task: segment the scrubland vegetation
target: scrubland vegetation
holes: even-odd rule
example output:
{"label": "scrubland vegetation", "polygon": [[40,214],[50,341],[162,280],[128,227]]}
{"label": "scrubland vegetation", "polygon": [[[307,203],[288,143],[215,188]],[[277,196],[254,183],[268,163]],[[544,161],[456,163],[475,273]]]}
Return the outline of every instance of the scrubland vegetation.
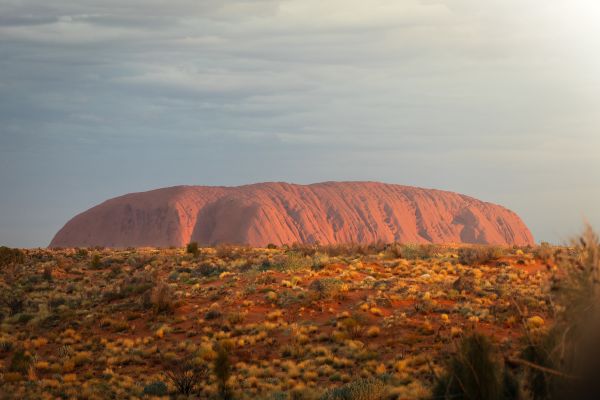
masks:
{"label": "scrubland vegetation", "polygon": [[597,344],[599,321],[600,248],[596,236],[589,230],[571,247],[502,248],[486,246],[450,246],[385,244],[337,246],[269,246],[263,249],[228,246],[207,249],[191,243],[186,249],[89,249],[19,250],[0,248],[0,393],[2,398],[124,399],[128,398],[289,399],[375,400],[380,399],[536,399],[596,398]]}

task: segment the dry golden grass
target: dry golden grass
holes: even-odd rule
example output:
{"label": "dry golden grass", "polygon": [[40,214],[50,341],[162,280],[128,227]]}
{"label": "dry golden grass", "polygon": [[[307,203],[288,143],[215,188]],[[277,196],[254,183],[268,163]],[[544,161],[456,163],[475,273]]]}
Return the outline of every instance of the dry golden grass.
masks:
{"label": "dry golden grass", "polygon": [[[543,330],[552,323],[553,307],[547,294],[555,267],[544,249],[475,250],[487,256],[464,264],[465,251],[452,246],[373,246],[297,246],[265,249],[225,246],[198,249],[54,250],[24,250],[20,253],[8,252],[0,273],[0,388],[15,398],[135,398],[189,391],[204,399],[230,394],[238,398],[332,398],[338,390],[371,391],[402,399],[427,397],[454,341],[473,330],[489,336],[508,354],[518,348],[523,331],[516,302],[532,328]],[[228,372],[212,373],[223,360],[223,351],[227,352]]]}

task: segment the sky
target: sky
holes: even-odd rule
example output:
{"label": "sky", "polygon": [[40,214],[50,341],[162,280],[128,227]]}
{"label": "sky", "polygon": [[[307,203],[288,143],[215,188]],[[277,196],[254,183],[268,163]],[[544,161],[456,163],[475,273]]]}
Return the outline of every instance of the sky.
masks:
{"label": "sky", "polygon": [[370,180],[455,191],[508,207],[520,215],[538,241],[562,243],[581,230],[584,220],[600,229],[600,2],[594,0],[173,0],[0,0],[0,245],[19,247],[47,246],[53,236],[71,217],[109,198],[127,193],[183,184],[234,185],[267,181],[306,183],[334,180]]}

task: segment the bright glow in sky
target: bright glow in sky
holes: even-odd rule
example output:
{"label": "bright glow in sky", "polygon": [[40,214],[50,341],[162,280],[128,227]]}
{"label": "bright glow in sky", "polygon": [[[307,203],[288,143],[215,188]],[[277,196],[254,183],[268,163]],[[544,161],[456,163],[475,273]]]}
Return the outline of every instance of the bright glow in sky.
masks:
{"label": "bright glow in sky", "polygon": [[451,190],[507,206],[522,216],[538,241],[562,242],[580,229],[584,218],[600,229],[600,51],[600,3],[596,0],[287,0],[103,0],[0,0],[0,245],[43,247],[70,217],[112,196],[178,184],[230,185],[266,181],[306,183],[330,180],[371,180]]}

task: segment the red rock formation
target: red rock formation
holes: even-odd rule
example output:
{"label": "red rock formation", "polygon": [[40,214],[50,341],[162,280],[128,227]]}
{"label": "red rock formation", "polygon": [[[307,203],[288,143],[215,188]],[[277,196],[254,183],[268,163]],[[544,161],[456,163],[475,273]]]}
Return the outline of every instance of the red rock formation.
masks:
{"label": "red rock formation", "polygon": [[412,243],[478,243],[516,245],[533,244],[533,238],[529,230],[515,213],[503,207],[451,192],[372,182],[325,182],[308,185],[299,185],[283,183],[264,183],[235,187],[182,186],[130,194],[109,200],[71,219],[55,236],[49,247],[103,246],[112,247],[143,246],[182,246],[193,240],[203,244],[234,243],[263,246],[269,243],[279,244],[299,242],[340,243],[365,243],[377,241]]}

